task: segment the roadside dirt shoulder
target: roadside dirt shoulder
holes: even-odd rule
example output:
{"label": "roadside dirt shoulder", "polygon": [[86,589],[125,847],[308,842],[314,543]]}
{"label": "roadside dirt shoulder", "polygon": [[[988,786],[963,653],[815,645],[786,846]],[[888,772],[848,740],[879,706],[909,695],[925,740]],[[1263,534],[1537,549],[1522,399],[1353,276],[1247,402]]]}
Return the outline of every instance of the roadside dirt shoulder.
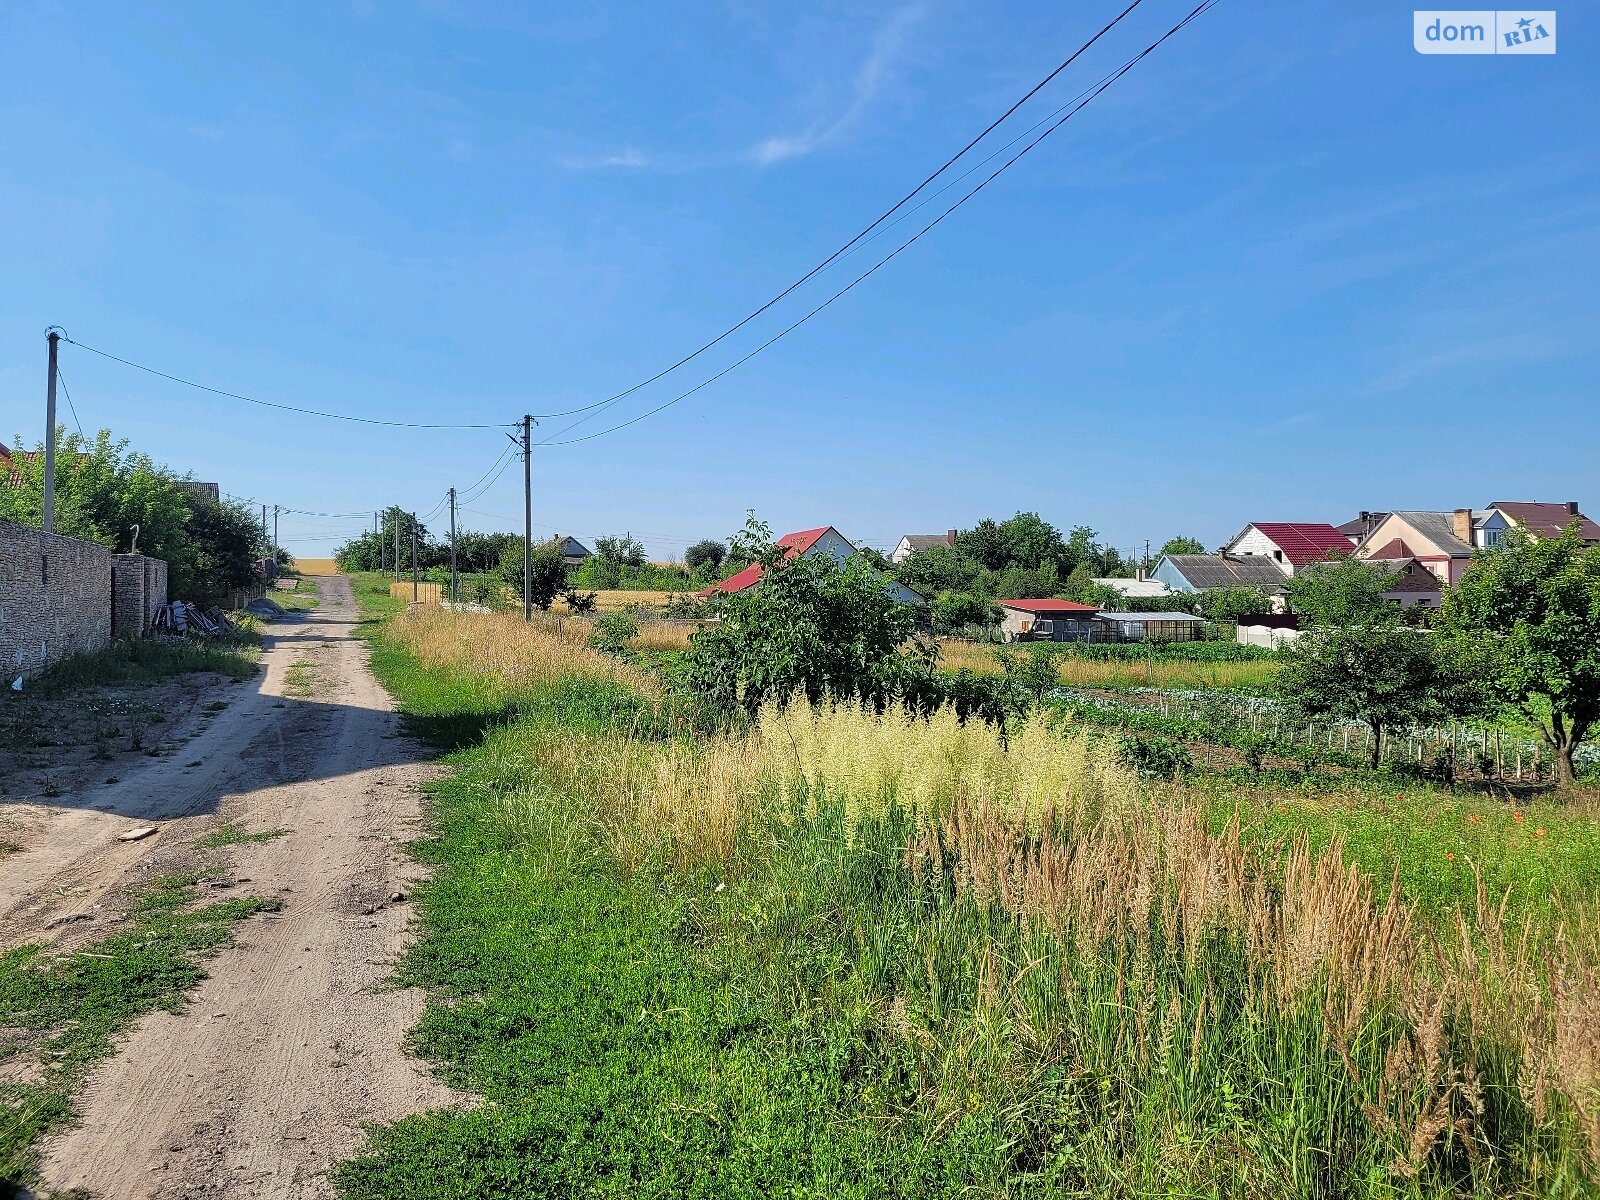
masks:
{"label": "roadside dirt shoulder", "polygon": [[[322,605],[270,641],[261,689],[235,704],[190,745],[204,765],[186,774],[176,761],[156,760],[122,785],[113,814],[86,804],[80,845],[15,855],[34,881],[32,900],[0,883],[0,907],[17,935],[38,937],[72,905],[94,902],[110,908],[117,893],[180,862],[199,862],[231,892],[280,896],[284,909],[241,925],[235,945],[207,964],[208,975],[183,1012],[145,1017],[77,1097],[82,1122],[46,1147],[46,1189],[80,1189],[106,1197],[326,1197],[328,1168],[355,1151],[365,1125],[458,1100],[401,1047],[421,1012],[421,995],[385,988],[396,957],[411,938],[408,895],[417,871],[403,849],[421,817],[420,784],[433,773],[422,750],[401,736],[390,700],[368,670],[366,647],[352,636],[356,613],[348,579],[321,579]],[[275,836],[204,851],[195,842],[224,823],[234,830]],[[145,842],[118,843],[115,830],[135,821],[156,822],[161,832]]]}

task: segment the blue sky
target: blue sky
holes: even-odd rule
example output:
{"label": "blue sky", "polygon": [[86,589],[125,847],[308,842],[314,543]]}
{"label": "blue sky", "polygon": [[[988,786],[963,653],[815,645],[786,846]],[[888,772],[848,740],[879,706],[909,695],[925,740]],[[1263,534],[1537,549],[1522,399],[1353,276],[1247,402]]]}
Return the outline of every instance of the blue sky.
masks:
{"label": "blue sky", "polygon": [[[1600,511],[1600,156],[1593,10],[1564,9],[1555,57],[1418,56],[1408,6],[1357,2],[1326,7],[1224,0],[928,236],[802,329],[690,399],[615,435],[535,452],[535,521],[582,536],[633,530],[658,557],[736,528],[751,507],[781,531],[828,523],[869,544],[1033,509],[1064,528],[1087,523],[1120,548],[1187,532],[1215,545],[1251,519],[1344,520],[1361,508],[1445,508],[1504,499],[1574,499]],[[771,296],[892,203],[1122,7],[1106,3],[725,4],[528,6],[439,1],[276,6],[34,3],[0,10],[0,438],[41,436],[45,326],[160,369],[263,398],[402,421],[494,422],[591,403],[649,376]],[[61,366],[85,430],[105,425],[157,458],[254,500],[331,514],[397,504],[422,511],[483,475],[506,443],[498,431],[396,431],[271,413],[142,375],[65,346]],[[652,407],[719,370],[870,265],[889,233],[715,351],[573,432],[587,432]],[[1148,0],[1109,38],[1022,112],[1030,124],[1149,41],[1189,6]],[[462,518],[474,528],[520,528],[520,473],[509,469]],[[290,549],[315,556],[360,521],[298,517],[282,525]]]}

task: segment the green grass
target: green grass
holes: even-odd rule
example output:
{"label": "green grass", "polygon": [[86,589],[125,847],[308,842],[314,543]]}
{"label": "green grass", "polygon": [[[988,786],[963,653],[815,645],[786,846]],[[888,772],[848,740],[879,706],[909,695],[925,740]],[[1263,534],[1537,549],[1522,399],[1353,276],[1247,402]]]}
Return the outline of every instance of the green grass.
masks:
{"label": "green grass", "polygon": [[269,594],[270,598],[287,611],[296,612],[311,611],[320,607],[320,597],[315,580],[309,577],[293,575],[296,587],[292,590],[272,589]]}
{"label": "green grass", "polygon": [[[350,1200],[492,1197],[1008,1197],[1059,1196],[1397,1197],[1590,1195],[1559,1113],[1537,1138],[1504,1058],[1479,1060],[1495,1154],[1476,1160],[1449,1146],[1418,1176],[1391,1170],[1409,1135],[1376,1136],[1364,1115],[1379,1098],[1399,1026],[1393,1012],[1370,1011],[1347,1052],[1334,1053],[1318,1003],[1263,1019],[1240,948],[1220,935],[1187,965],[1156,924],[1124,943],[1069,942],[956,895],[944,876],[917,882],[902,866],[907,831],[895,819],[850,830],[827,803],[750,834],[726,869],[621,871],[598,832],[593,805],[543,762],[543,748],[578,735],[622,736],[641,728],[642,705],[612,682],[583,679],[518,691],[463,672],[423,670],[378,623],[388,596],[362,592],[375,668],[418,734],[449,752],[450,775],[432,787],[427,834],[414,851],[435,870],[415,894],[423,929],[398,978],[427,989],[430,1002],[411,1042],[453,1085],[484,1098],[475,1108],[428,1112],[379,1129],[334,1179]],[[1396,870],[1407,895],[1440,914],[1470,895],[1470,876],[1436,869],[1459,844],[1500,871],[1532,905],[1542,879],[1558,900],[1594,886],[1595,829],[1585,814],[1534,805],[1518,823],[1492,804],[1421,792],[1389,803],[1355,789],[1341,799],[1285,788],[1233,796],[1214,778],[1213,815],[1241,807],[1248,837],[1267,845],[1292,832],[1346,840],[1346,854],[1382,880]]]}
{"label": "green grass", "polygon": [[224,824],[196,841],[196,846],[201,849],[218,849],[235,845],[261,843],[273,840],[287,834],[289,830],[282,828],[253,832],[247,831],[237,824],[229,822]]}
{"label": "green grass", "polygon": [[1325,780],[1268,786],[1199,777],[1189,784],[1205,791],[1213,826],[1219,828],[1237,813],[1244,837],[1257,844],[1285,843],[1303,834],[1318,851],[1337,838],[1343,845],[1345,858],[1378,880],[1396,879],[1404,897],[1429,917],[1447,920],[1474,907],[1478,877],[1496,901],[1509,893],[1508,915],[1552,922],[1559,913],[1600,897],[1600,813],[1594,803],[1546,796],[1521,803],[1486,795],[1402,782],[1369,780],[1337,785]]}
{"label": "green grass", "polygon": [[178,1011],[186,993],[204,977],[199,960],[231,940],[231,925],[255,912],[276,910],[277,900],[242,898],[196,907],[194,877],[170,877],[159,880],[131,906],[127,931],[60,957],[32,944],[0,953],[0,1066],[35,1063],[30,1082],[0,1082],[0,1196],[11,1196],[36,1179],[38,1139],[71,1119],[71,1093],[96,1061],[114,1051],[116,1038],[136,1017],[158,1008]]}
{"label": "green grass", "polygon": [[212,640],[154,638],[117,640],[100,650],[62,661],[25,686],[43,695],[58,695],[86,688],[151,684],[175,676],[196,672],[217,672],[241,682],[258,673],[260,636],[249,630],[237,630],[226,637]]}

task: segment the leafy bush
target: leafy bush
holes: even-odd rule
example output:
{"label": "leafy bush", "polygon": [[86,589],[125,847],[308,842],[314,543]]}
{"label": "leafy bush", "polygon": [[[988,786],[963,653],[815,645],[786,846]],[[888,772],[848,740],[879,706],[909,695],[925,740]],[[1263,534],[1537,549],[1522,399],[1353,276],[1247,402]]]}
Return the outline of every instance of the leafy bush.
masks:
{"label": "leafy bush", "polygon": [[1121,735],[1117,742],[1118,756],[1123,763],[1145,777],[1169,779],[1192,770],[1193,761],[1186,747],[1179,742],[1157,735],[1146,736],[1135,733]]}
{"label": "leafy bush", "polygon": [[639,634],[639,625],[635,613],[627,608],[609,613],[598,619],[588,642],[593,647],[611,654],[620,653],[626,649],[630,641]]}

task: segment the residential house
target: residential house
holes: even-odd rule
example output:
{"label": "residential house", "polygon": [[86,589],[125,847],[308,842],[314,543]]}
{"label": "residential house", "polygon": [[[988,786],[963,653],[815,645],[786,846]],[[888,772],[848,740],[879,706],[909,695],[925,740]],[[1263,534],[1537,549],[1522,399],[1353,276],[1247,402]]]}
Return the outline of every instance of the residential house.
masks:
{"label": "residential house", "polygon": [[1271,595],[1280,594],[1284,588],[1286,576],[1273,559],[1257,556],[1232,557],[1227,555],[1185,554],[1162,555],[1151,575],[1152,580],[1162,583],[1170,592],[1195,593],[1230,587],[1257,587]]}
{"label": "residential house", "polygon": [[[842,566],[857,553],[857,548],[833,527],[829,526],[786,534],[777,540],[776,546],[783,550],[786,559],[828,555]],[[717,593],[733,594],[751,587],[761,579],[764,569],[760,564],[751,564],[728,578],[701,592],[702,597]],[[925,607],[928,601],[921,594],[897,581],[886,577],[887,588],[894,597],[904,603]]]}
{"label": "residential house", "polygon": [[1165,582],[1150,577],[1146,571],[1140,568],[1135,578],[1094,578],[1091,582],[1096,585],[1110,589],[1125,599],[1159,599],[1171,595],[1172,591]]}
{"label": "residential house", "polygon": [[1231,557],[1262,557],[1274,562],[1286,576],[1294,575],[1296,570],[1310,563],[1350,552],[1355,544],[1351,539],[1329,524],[1309,522],[1254,522],[1246,526],[1223,547],[1222,554]]}
{"label": "residential house", "polygon": [[574,537],[566,535],[557,535],[545,544],[558,546],[562,554],[564,564],[569,568],[577,567],[587,558],[591,556],[591,551]]}
{"label": "residential house", "polygon": [[889,555],[889,562],[898,564],[904,561],[916,552],[938,546],[955,547],[958,530],[950,529],[943,534],[908,534],[903,536]]}
{"label": "residential house", "polygon": [[1358,544],[1354,552],[1358,558],[1391,562],[1414,559],[1434,575],[1441,585],[1457,585],[1476,550],[1502,534],[1507,525],[1488,510],[1462,509],[1448,512],[1405,510],[1391,512]]}
{"label": "residential house", "polygon": [[1002,611],[1001,636],[1006,641],[1048,640],[1053,641],[1096,641],[1109,640],[1105,627],[1096,623],[1097,609],[1092,606],[1059,599],[1044,598],[1040,599],[1001,599],[997,601]]}
{"label": "residential house", "polygon": [[1129,642],[1150,641],[1185,641],[1202,639],[1206,620],[1193,614],[1177,612],[1109,613],[1101,612],[1096,621],[1110,630],[1113,635],[1106,640]]}
{"label": "residential house", "polygon": [[1580,513],[1577,502],[1569,501],[1564,503],[1495,501],[1491,503],[1488,512],[1493,515],[1484,521],[1485,537],[1481,544],[1485,546],[1498,545],[1503,536],[1503,529],[1491,522],[1494,516],[1504,522],[1504,528],[1517,527],[1535,539],[1559,537],[1574,520],[1579,521],[1578,538],[1588,544],[1600,544],[1600,525]]}

